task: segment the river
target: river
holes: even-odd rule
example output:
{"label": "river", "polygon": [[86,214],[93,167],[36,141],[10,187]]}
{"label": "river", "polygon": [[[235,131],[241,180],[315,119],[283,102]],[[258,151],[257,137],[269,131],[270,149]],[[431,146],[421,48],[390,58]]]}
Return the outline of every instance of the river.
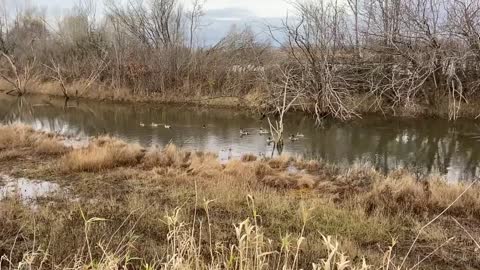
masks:
{"label": "river", "polygon": [[[147,146],[155,145],[162,146],[170,142],[185,148],[216,152],[222,160],[239,157],[247,153],[270,156],[274,147],[266,142],[268,136],[257,134],[260,128],[268,128],[268,123],[257,114],[237,109],[216,109],[184,105],[170,105],[119,103],[84,100],[75,100],[65,103],[63,99],[44,96],[32,96],[19,98],[0,94],[0,116],[4,123],[19,122],[31,125],[36,129],[81,137],[91,136],[105,133]],[[291,113],[286,120],[286,135],[301,133],[305,136],[296,141],[286,140],[283,153],[324,160],[343,166],[368,163],[383,172],[405,167],[421,175],[432,173],[446,175],[449,180],[454,181],[471,179],[478,174],[480,155],[480,121],[470,120],[460,120],[453,122],[444,119],[383,117],[378,115],[367,116],[347,122],[328,120],[322,128],[316,127],[312,118],[300,113]],[[251,135],[241,137],[239,132],[241,128],[247,130]],[[170,125],[170,130],[163,126]]]}

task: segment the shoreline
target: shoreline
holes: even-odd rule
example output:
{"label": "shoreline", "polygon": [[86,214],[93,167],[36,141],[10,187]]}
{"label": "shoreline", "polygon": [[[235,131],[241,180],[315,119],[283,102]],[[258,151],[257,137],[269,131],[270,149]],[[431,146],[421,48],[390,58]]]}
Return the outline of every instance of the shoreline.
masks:
{"label": "shoreline", "polygon": [[[98,83],[95,88],[78,97],[71,97],[70,100],[82,99],[90,101],[139,104],[160,104],[186,106],[202,106],[213,108],[252,110],[258,112],[263,112],[263,108],[262,91],[258,89],[244,96],[237,97],[231,96],[208,97],[204,99],[204,95],[195,96],[191,98],[181,95],[176,97],[163,94],[156,94],[146,95],[142,93],[132,94],[130,89],[113,89]],[[352,102],[358,110],[359,117],[371,115],[381,115],[386,118],[393,117],[416,118],[421,117],[443,119],[448,119],[448,106],[446,104],[439,104],[434,108],[427,106],[416,104],[414,108],[404,108],[400,107],[392,108],[387,107],[383,108],[375,107],[376,101],[369,101],[369,97],[365,96],[356,96]],[[34,82],[30,91],[25,95],[40,95],[62,98],[64,97],[58,85],[54,82]],[[474,120],[480,118],[480,101],[463,104],[460,110],[457,114],[459,119],[467,119]],[[6,82],[0,79],[0,89],[6,89]],[[301,112],[308,115],[307,111],[297,109],[292,112]],[[74,87],[82,82],[75,82],[70,85]],[[354,117],[353,119],[344,121],[354,121],[358,117]],[[6,90],[2,92],[5,94]]]}
{"label": "shoreline", "polygon": [[[422,264],[422,269],[445,267],[453,269],[477,268],[480,264],[474,243],[464,229],[474,238],[480,237],[480,186],[466,183],[447,184],[441,177],[431,175],[419,180],[409,171],[397,170],[385,176],[366,166],[358,166],[344,169],[322,162],[296,159],[284,156],[272,159],[259,159],[248,155],[222,165],[212,153],[184,151],[172,145],[161,148],[145,148],[106,136],[95,138],[87,147],[75,149],[63,145],[61,136],[34,131],[26,126],[0,126],[0,174],[18,178],[35,179],[58,185],[61,192],[36,199],[34,208],[24,204],[20,197],[12,195],[0,201],[0,228],[11,228],[0,232],[0,254],[12,250],[11,261],[20,264],[26,253],[31,251],[33,237],[38,248],[44,250],[49,245],[49,258],[45,264],[62,268],[72,266],[71,255],[82,259],[81,264],[87,266],[91,263],[89,257],[99,264],[106,257],[122,261],[128,256],[140,258],[143,263],[166,263],[173,250],[180,248],[168,240],[173,232],[181,243],[193,243],[181,248],[198,251],[177,254],[186,265],[221,263],[223,259],[218,252],[239,246],[233,225],[240,226],[253,226],[250,237],[261,237],[263,252],[277,252],[281,250],[282,237],[289,233],[293,258],[298,236],[306,239],[299,246],[299,264],[306,268],[328,256],[328,244],[339,244],[335,258],[344,252],[351,260],[351,265],[360,266],[364,257],[369,265],[379,267],[394,238],[398,241],[392,250],[391,264],[399,265],[399,258],[405,255],[417,234],[421,238],[407,262],[411,267],[422,258],[432,253]],[[449,209],[422,232],[418,230],[445,210]],[[292,164],[303,171],[289,174],[286,168]],[[20,233],[24,239],[20,245],[13,245],[15,237]],[[81,247],[86,245],[85,240],[89,244],[91,254]],[[128,262],[139,269],[141,262]],[[118,255],[113,247],[123,247]],[[126,247],[121,239],[129,239]],[[110,240],[109,249],[104,245]],[[32,264],[39,263],[39,257]]]}

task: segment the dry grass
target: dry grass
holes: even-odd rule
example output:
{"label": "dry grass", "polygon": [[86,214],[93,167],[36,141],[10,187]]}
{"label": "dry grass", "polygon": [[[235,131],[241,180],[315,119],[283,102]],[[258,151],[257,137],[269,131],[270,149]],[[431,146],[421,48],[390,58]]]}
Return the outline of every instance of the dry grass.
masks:
{"label": "dry grass", "polygon": [[56,154],[54,155],[62,154],[66,153],[66,147],[55,138],[49,137],[43,139],[38,142],[35,148],[37,153],[40,154]]}
{"label": "dry grass", "polygon": [[[416,180],[414,176],[405,171],[401,172],[396,171],[385,178],[377,178],[373,183],[372,188],[362,196],[365,208],[367,212],[380,212],[387,215],[423,215],[426,213],[434,213],[439,212],[444,209],[461,194],[468,187],[467,183],[463,183],[449,184],[442,179],[434,176],[422,181]],[[455,216],[469,217],[478,216],[480,213],[480,187],[474,184],[459,200],[456,204],[451,207],[451,214]]]}
{"label": "dry grass", "polygon": [[130,166],[137,165],[144,156],[144,150],[137,144],[128,144],[122,141],[107,136],[96,139],[93,144],[84,149],[76,149],[66,154],[62,161],[62,169],[65,171],[83,171],[94,172],[102,170],[109,169],[121,166]]}
{"label": "dry grass", "polygon": [[20,124],[14,124],[16,125],[6,126],[0,125],[0,150],[2,150],[1,156],[4,158],[10,157],[11,158],[17,155],[15,152],[19,149],[24,148],[34,148],[36,154],[51,155],[58,155],[66,152],[66,148],[55,135],[40,132],[36,132],[30,127]]}
{"label": "dry grass", "polygon": [[16,124],[12,126],[0,126],[0,149],[16,148],[32,146],[35,142],[36,138],[35,134],[32,128],[20,124]]}
{"label": "dry grass", "polygon": [[286,169],[289,165],[291,161],[293,161],[294,160],[290,157],[285,155],[281,155],[283,156],[273,158],[273,159],[268,160],[268,164],[271,168],[276,169]]}
{"label": "dry grass", "polygon": [[242,154],[241,161],[246,162],[252,162],[257,160],[257,156],[253,154],[244,154],[243,156]]}
{"label": "dry grass", "polygon": [[[210,226],[216,226],[215,221],[206,227],[199,222],[202,210],[207,220],[212,218],[210,211],[212,202],[207,202],[188,217],[184,217],[184,209],[178,207],[166,212],[161,220],[162,235],[166,240],[161,254],[153,259],[131,257],[136,251],[135,247],[142,241],[134,234],[140,229],[134,224],[139,224],[144,217],[139,219],[133,214],[124,218],[112,234],[102,236],[102,228],[111,224],[110,220],[88,215],[80,211],[82,218],[72,217],[79,223],[75,230],[79,233],[76,242],[84,247],[77,250],[66,260],[55,262],[49,252],[43,249],[41,238],[28,244],[11,240],[12,250],[0,258],[0,268],[20,270],[20,269],[57,268],[78,270],[85,269],[113,270],[118,269],[241,269],[301,269],[303,257],[308,255],[302,250],[306,241],[304,229],[310,225],[313,211],[302,204],[298,210],[297,216],[302,230],[293,234],[287,234],[272,239],[267,236],[262,225],[258,223],[256,203],[252,196],[245,198],[249,214],[241,221],[234,223],[227,232],[232,238],[232,242],[228,243],[213,240]],[[322,250],[323,257],[309,258],[314,269],[363,270],[370,269],[363,259],[353,263],[342,251],[342,244],[334,237],[320,235],[318,248]],[[2,202],[1,215],[11,217],[13,213],[28,212],[16,199]],[[52,218],[43,207],[36,215]],[[33,227],[31,229],[34,235],[42,233],[43,228]],[[385,263],[390,263],[391,257],[385,253]],[[17,220],[13,219],[12,228],[19,225]],[[51,248],[56,248],[58,243],[50,242]],[[55,235],[61,228],[51,228]],[[28,237],[24,236],[22,241],[32,241]],[[26,251],[22,254],[17,251],[22,249]],[[9,234],[17,235],[12,229]],[[65,243],[65,248],[73,243]],[[200,233],[206,233],[203,238]]]}
{"label": "dry grass", "polygon": [[[15,151],[19,158],[0,162],[0,172],[13,170],[16,176],[50,180],[68,188],[78,200],[72,201],[63,195],[55,196],[40,200],[34,211],[24,205],[19,198],[9,198],[0,202],[0,254],[10,254],[10,249],[15,246],[10,261],[17,265],[40,250],[49,250],[47,268],[83,267],[97,269],[129,264],[128,268],[140,269],[147,264],[170,269],[238,269],[242,263],[240,249],[249,254],[243,262],[244,269],[260,269],[251,265],[261,262],[268,263],[262,269],[273,269],[272,265],[288,259],[285,269],[310,269],[312,263],[321,264],[321,258],[329,258],[328,248],[347,251],[353,256],[348,265],[362,267],[362,257],[366,256],[370,264],[380,267],[393,237],[403,242],[393,250],[398,255],[391,259],[391,265],[397,265],[420,227],[444,209],[467,188],[462,184],[449,184],[433,176],[428,185],[416,181],[414,176],[407,171],[397,171],[386,177],[367,166],[358,166],[345,170],[321,162],[282,157],[271,160],[244,161],[234,160],[222,165],[215,154],[183,151],[171,144],[161,149],[152,148],[146,151],[137,145],[131,145],[109,137],[95,139],[86,149],[66,149],[64,156],[50,155],[40,157],[36,154],[40,144],[30,143],[29,152],[18,151],[24,146],[0,150],[0,155]],[[475,237],[479,237],[480,189],[474,186],[461,196],[438,223],[426,228],[420,238],[421,244],[410,257],[409,265],[416,264],[415,258],[425,257],[442,244],[446,237],[456,235],[455,250],[449,246],[441,247],[427,263],[427,269],[433,269],[439,265],[462,269],[467,257],[473,267],[480,265],[472,246],[472,239],[449,218],[454,216]],[[249,244],[239,241],[237,230],[253,233],[248,235]],[[89,220],[88,233],[91,255],[85,248],[85,222]],[[14,245],[14,240],[20,231],[23,238],[21,243]],[[32,132],[32,137],[55,138],[44,134]],[[322,238],[322,234],[339,236],[340,244],[333,238]],[[289,174],[288,166],[295,166],[300,171]],[[298,248],[298,268],[293,262]],[[340,252],[334,254],[335,259],[341,260]],[[32,250],[34,234],[37,248]],[[257,251],[267,257],[255,257]],[[141,261],[129,260],[133,257],[141,257]],[[232,224],[243,227],[234,231]],[[38,256],[31,264],[38,266]],[[297,246],[302,233],[305,239]],[[24,156],[32,156],[26,164]],[[100,217],[106,220],[90,220],[95,217]],[[285,255],[287,244],[289,256]],[[248,217],[249,222],[240,222]]]}
{"label": "dry grass", "polygon": [[152,148],[148,150],[143,160],[143,165],[144,163],[145,168],[150,169],[156,167],[189,167],[189,161],[191,154],[190,152],[185,152],[178,150],[176,146],[172,144],[169,144],[162,150],[156,148]]}

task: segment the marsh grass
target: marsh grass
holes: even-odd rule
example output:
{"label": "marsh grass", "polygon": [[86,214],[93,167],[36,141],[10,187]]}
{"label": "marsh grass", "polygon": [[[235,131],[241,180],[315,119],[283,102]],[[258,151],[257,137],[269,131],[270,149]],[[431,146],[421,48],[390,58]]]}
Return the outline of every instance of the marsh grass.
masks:
{"label": "marsh grass", "polygon": [[55,135],[51,134],[34,131],[32,128],[21,124],[13,124],[15,125],[8,126],[0,125],[0,150],[2,151],[1,155],[2,159],[7,159],[16,157],[19,154],[15,152],[24,148],[34,148],[36,153],[42,155],[56,155],[66,153],[66,148]]}
{"label": "marsh grass", "polygon": [[20,124],[15,124],[11,126],[0,126],[0,149],[7,149],[25,147],[33,146],[39,137],[41,137],[39,134],[35,133],[33,129],[27,126]]}
{"label": "marsh grass", "polygon": [[[273,159],[250,161],[234,160],[222,165],[215,154],[186,151],[171,145],[160,148],[144,149],[107,136],[94,139],[88,147],[81,149],[66,148],[62,154],[38,149],[55,149],[37,143],[44,140],[46,145],[58,139],[54,136],[29,130],[25,127],[2,127],[0,141],[10,142],[15,130],[23,133],[23,142],[0,149],[0,155],[17,156],[9,160],[0,159],[1,171],[14,169],[16,176],[34,176],[38,179],[57,182],[74,194],[75,200],[53,195],[38,201],[34,211],[18,198],[6,198],[0,202],[0,252],[2,267],[14,269],[36,268],[77,269],[340,269],[367,269],[365,265],[372,265],[374,269],[408,269],[424,259],[421,265],[428,269],[446,265],[461,269],[480,265],[474,246],[479,237],[480,189],[477,185],[449,184],[437,176],[430,176],[422,182],[406,170],[400,170],[387,175],[380,174],[365,164],[343,170],[327,163],[283,156]],[[418,243],[403,266],[401,259],[416,238]],[[440,213],[444,214],[429,224]],[[293,166],[299,170],[287,170]],[[31,158],[27,164],[24,157]]]}
{"label": "marsh grass", "polygon": [[[11,244],[11,250],[0,258],[0,269],[38,269],[51,267],[66,269],[103,269],[107,270],[122,269],[273,269],[300,269],[300,262],[303,254],[302,247],[307,240],[303,235],[312,217],[313,208],[307,208],[302,203],[297,213],[301,229],[298,233],[286,233],[274,239],[269,238],[258,221],[260,217],[252,196],[248,195],[245,199],[249,215],[242,221],[231,225],[228,234],[232,235],[232,243],[221,242],[212,240],[212,226],[209,208],[214,204],[214,200],[204,200],[195,204],[207,215],[202,221],[196,209],[194,214],[185,219],[181,206],[165,212],[161,219],[165,232],[166,241],[162,254],[150,261],[132,255],[136,252],[133,247],[142,240],[135,235],[136,224],[141,221],[129,222],[136,218],[133,213],[129,214],[110,235],[95,236],[95,229],[113,221],[97,217],[89,217],[80,209],[81,222],[78,241],[81,247],[67,259],[56,264],[52,262],[50,250],[43,248],[41,242],[35,240],[39,231],[34,224],[33,233],[33,241],[31,246],[25,246],[26,250],[19,259],[15,258],[17,249],[24,245],[18,241],[22,237],[18,232]],[[325,256],[318,258],[312,262],[313,269],[369,269],[364,258],[358,265],[350,260],[342,251],[339,241],[334,237],[321,235],[321,247]],[[113,243],[116,237],[122,240]],[[140,219],[145,217],[140,214]]]}
{"label": "marsh grass", "polygon": [[242,154],[241,161],[246,162],[252,162],[257,160],[259,158],[256,155],[252,154],[244,154],[243,156]]}
{"label": "marsh grass", "polygon": [[51,137],[50,137],[43,139],[37,143],[36,147],[36,152],[39,154],[49,154],[58,155],[66,153],[67,151],[66,147],[56,139]]}
{"label": "marsh grass", "polygon": [[137,144],[128,144],[122,141],[106,136],[95,139],[95,141],[86,148],[79,149],[75,149],[65,155],[62,161],[62,168],[66,171],[83,171],[94,172],[102,170],[109,169],[121,166],[132,165],[137,165],[144,155],[144,149]]}

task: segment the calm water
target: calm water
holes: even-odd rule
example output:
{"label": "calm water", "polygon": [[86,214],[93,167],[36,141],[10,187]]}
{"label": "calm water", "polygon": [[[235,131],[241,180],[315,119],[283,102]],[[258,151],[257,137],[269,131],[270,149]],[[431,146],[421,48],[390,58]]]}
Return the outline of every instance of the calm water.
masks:
{"label": "calm water", "polygon": [[[88,136],[106,133],[146,145],[157,145],[162,146],[170,142],[185,148],[218,152],[221,159],[226,159],[248,153],[271,155],[273,147],[266,144],[266,136],[258,135],[258,128],[263,127],[268,128],[268,123],[252,113],[231,109],[206,109],[202,107],[113,103],[90,101],[71,101],[66,105],[62,99],[39,97],[18,98],[0,95],[0,117],[5,122],[19,121],[32,125],[37,129],[57,132],[68,135]],[[385,118],[378,116],[370,116],[345,123],[330,120],[323,128],[316,128],[312,119],[299,113],[287,118],[286,134],[304,133],[305,137],[295,142],[286,141],[283,153],[303,155],[309,158],[320,158],[343,165],[368,162],[384,172],[400,167],[407,167],[421,174],[428,173],[437,173],[446,174],[450,180],[460,180],[477,176],[480,157],[480,121],[464,120],[453,123],[445,120],[431,119],[419,119]],[[239,132],[240,127],[249,130],[253,135],[240,137]],[[153,123],[172,125],[171,129],[149,126]],[[145,128],[139,125],[145,123]]]}

